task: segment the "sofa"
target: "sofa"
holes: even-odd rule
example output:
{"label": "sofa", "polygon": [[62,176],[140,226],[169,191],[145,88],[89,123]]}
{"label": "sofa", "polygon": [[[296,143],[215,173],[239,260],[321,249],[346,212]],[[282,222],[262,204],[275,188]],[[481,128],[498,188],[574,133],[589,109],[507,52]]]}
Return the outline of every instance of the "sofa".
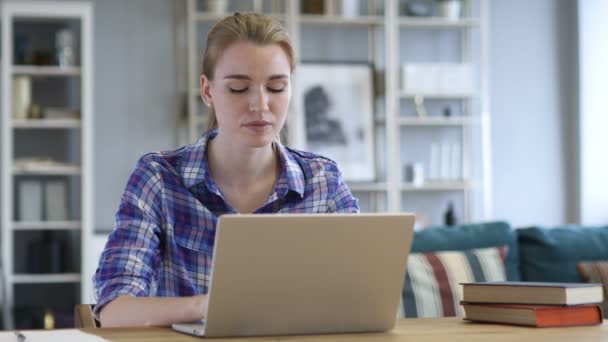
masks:
{"label": "sofa", "polygon": [[585,282],[579,267],[581,263],[608,261],[608,226],[600,227],[585,227],[570,225],[558,227],[536,227],[514,228],[506,222],[490,222],[455,226],[440,226],[428,228],[415,232],[408,263],[408,267],[402,295],[401,315],[406,318],[421,317],[456,316],[462,315],[462,309],[459,304],[462,294],[462,289],[460,283],[474,281],[500,281]]}

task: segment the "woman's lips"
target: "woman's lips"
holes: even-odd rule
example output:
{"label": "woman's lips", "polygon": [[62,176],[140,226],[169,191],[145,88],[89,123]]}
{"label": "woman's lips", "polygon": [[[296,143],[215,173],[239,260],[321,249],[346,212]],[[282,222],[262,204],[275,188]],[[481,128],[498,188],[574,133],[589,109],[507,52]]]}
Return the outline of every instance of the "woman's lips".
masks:
{"label": "woman's lips", "polygon": [[255,120],[257,121],[248,122],[243,126],[252,127],[262,127],[271,125],[271,123],[266,121],[260,120]]}

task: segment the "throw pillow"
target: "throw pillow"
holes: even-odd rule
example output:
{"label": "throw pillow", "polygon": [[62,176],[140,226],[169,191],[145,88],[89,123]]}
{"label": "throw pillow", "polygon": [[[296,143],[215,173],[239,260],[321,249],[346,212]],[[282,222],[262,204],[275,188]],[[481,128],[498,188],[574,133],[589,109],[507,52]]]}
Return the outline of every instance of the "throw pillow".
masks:
{"label": "throw pillow", "polygon": [[604,300],[601,306],[603,312],[604,318],[608,318],[608,261],[598,261],[596,262],[581,262],[577,264],[577,269],[579,273],[584,280],[589,283],[598,283],[603,285]]}
{"label": "throw pillow", "polygon": [[459,283],[468,282],[493,281],[506,281],[506,273],[504,259],[507,253],[507,246],[460,251],[447,251],[427,253],[411,253],[408,259],[407,270],[402,297],[402,306],[401,314],[407,318],[430,317],[463,316],[463,310],[459,303],[462,299],[462,287]]}

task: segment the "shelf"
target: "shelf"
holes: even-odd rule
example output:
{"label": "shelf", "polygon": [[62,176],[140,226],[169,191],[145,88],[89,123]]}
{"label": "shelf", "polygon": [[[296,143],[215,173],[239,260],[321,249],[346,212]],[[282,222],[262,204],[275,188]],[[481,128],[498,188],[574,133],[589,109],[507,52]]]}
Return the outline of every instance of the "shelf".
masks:
{"label": "shelf", "polygon": [[428,182],[421,186],[415,186],[411,184],[401,184],[401,191],[459,191],[468,189],[470,186],[470,182],[462,181],[437,181],[435,182]]}
{"label": "shelf", "polygon": [[468,99],[473,97],[475,95],[472,93],[410,93],[401,91],[399,94],[399,98],[413,98],[416,96],[421,96],[426,99]]}
{"label": "shelf", "polygon": [[350,183],[346,182],[349,188],[352,192],[379,192],[386,191],[387,189],[387,184],[385,183],[360,183],[354,182]]}
{"label": "shelf", "polygon": [[404,126],[462,126],[469,125],[473,122],[470,117],[407,117],[399,117],[397,121],[399,125]]}
{"label": "shelf", "polygon": [[398,22],[399,26],[404,27],[439,28],[437,29],[446,28],[467,28],[477,26],[479,26],[479,19],[465,18],[455,20],[438,17],[428,17],[424,18],[418,17],[399,17]]}
{"label": "shelf", "polygon": [[21,221],[13,221],[13,229],[16,230],[75,230],[81,228],[81,221],[37,221],[33,222]]}
{"label": "shelf", "polygon": [[77,128],[81,127],[81,119],[16,119],[12,121],[12,127],[16,129],[46,129]]}
{"label": "shelf", "polygon": [[347,17],[324,15],[319,15],[301,14],[300,17],[300,22],[303,24],[314,24],[337,25],[350,25],[367,26],[380,25],[384,24],[384,18],[380,16],[369,16]]}
{"label": "shelf", "polygon": [[15,75],[43,76],[76,76],[81,74],[81,67],[71,67],[49,66],[29,66],[31,65],[23,66],[12,66],[12,73]]}
{"label": "shelf", "polygon": [[65,273],[63,274],[15,274],[13,277],[13,283],[27,284],[30,283],[66,283],[81,282],[81,275],[78,273]]}
{"label": "shelf", "polygon": [[71,165],[58,165],[24,166],[19,166],[15,165],[13,169],[13,175],[60,175],[78,175],[82,172],[79,166]]}

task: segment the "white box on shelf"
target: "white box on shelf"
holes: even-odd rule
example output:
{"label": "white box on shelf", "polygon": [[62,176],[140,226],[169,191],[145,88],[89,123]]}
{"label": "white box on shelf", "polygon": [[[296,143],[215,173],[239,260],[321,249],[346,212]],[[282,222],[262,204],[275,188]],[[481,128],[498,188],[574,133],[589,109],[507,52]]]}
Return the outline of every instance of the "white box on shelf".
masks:
{"label": "white box on shelf", "polygon": [[462,158],[461,145],[458,143],[452,143],[451,146],[450,156],[451,158],[451,164],[450,166],[451,170],[450,179],[457,180],[462,179],[461,173],[462,165]]}
{"label": "white box on shelf", "polygon": [[45,181],[44,204],[45,208],[46,220],[51,221],[66,221],[68,216],[67,199],[68,194],[66,181],[60,179],[56,180],[49,180]]}
{"label": "white box on shelf", "polygon": [[450,173],[451,169],[450,168],[451,157],[450,156],[451,148],[450,144],[446,143],[442,143],[441,145],[441,149],[440,156],[441,154],[440,167],[440,177],[438,177],[442,180],[446,180],[450,179]]}
{"label": "white box on shelf", "polygon": [[23,221],[33,221],[35,222],[42,221],[43,217],[42,206],[42,196],[43,191],[42,182],[34,179],[25,179],[18,182],[18,220]]}
{"label": "white box on shelf", "polygon": [[465,64],[457,63],[455,64],[443,64],[439,67],[440,69],[439,75],[437,80],[439,93],[446,93],[467,94],[471,93],[473,89],[472,74],[472,68],[470,64]]}
{"label": "white box on shelf", "polygon": [[440,154],[440,147],[438,143],[432,143],[430,149],[429,175],[428,178],[431,180],[438,180],[440,175],[440,163],[441,159]]}
{"label": "white box on shelf", "polygon": [[402,65],[402,89],[405,94],[433,94],[438,92],[438,73],[440,72],[440,68],[438,64],[426,63],[417,63],[415,64],[411,63]]}

